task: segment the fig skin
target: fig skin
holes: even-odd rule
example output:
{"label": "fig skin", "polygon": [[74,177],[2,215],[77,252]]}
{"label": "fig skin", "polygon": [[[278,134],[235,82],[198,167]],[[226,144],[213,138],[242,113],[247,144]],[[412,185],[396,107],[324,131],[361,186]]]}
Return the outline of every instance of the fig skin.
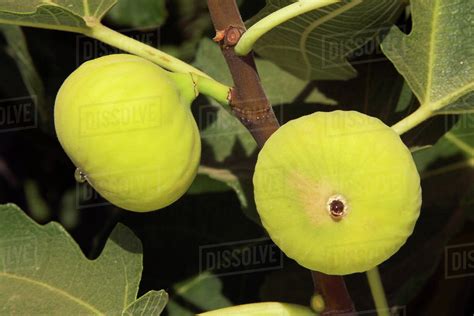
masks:
{"label": "fig skin", "polygon": [[312,316],[317,315],[310,309],[304,306],[294,304],[274,302],[262,302],[260,303],[254,303],[234,306],[220,309],[199,314],[197,316],[235,316],[239,315],[258,316]]}
{"label": "fig skin", "polygon": [[[191,76],[171,74],[154,64],[138,56],[123,54],[116,54],[98,58],[84,63],[65,80],[56,97],[54,116],[56,132],[61,145],[76,167],[80,169],[85,178],[96,191],[110,202],[126,210],[144,212],[160,209],[174,202],[186,192],[196,175],[200,159],[201,143],[198,129],[190,110],[190,104],[195,95]],[[182,84],[188,80],[190,84]]]}
{"label": "fig skin", "polygon": [[[352,111],[335,111],[328,113],[314,113],[289,122],[276,131],[268,140],[259,154],[253,179],[256,205],[263,224],[272,239],[285,254],[306,268],[333,275],[342,275],[369,270],[391,257],[406,241],[413,231],[421,206],[421,194],[420,179],[410,151],[392,129],[376,118]],[[330,210],[330,202],[335,199],[343,201],[344,211],[333,216]]]}

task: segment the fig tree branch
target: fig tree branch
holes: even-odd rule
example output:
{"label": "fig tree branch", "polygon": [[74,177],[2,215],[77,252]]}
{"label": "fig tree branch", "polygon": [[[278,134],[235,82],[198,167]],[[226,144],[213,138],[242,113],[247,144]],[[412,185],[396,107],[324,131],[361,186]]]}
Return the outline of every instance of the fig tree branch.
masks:
{"label": "fig tree branch", "polygon": [[278,129],[279,125],[269,102],[260,83],[260,79],[255,66],[253,55],[239,56],[235,53],[234,48],[240,38],[241,34],[245,31],[245,26],[242,20],[236,4],[234,0],[208,0],[208,5],[211,17],[217,34],[215,40],[219,42],[221,50],[226,60],[233,78],[234,86],[231,92],[231,106],[233,114],[246,126],[260,147],[261,147],[274,131]]}
{"label": "fig tree branch", "polygon": [[325,309],[320,315],[340,315],[353,316],[357,315],[351,298],[347,290],[345,282],[342,276],[327,275],[316,271],[311,271],[315,290],[315,292],[323,296]]}
{"label": "fig tree branch", "polygon": [[[279,128],[279,124],[275,116],[270,103],[262,87],[252,52],[244,56],[237,55],[234,48],[246,30],[235,0],[208,0],[208,5],[211,17],[216,33],[215,41],[217,41],[225,58],[233,78],[234,84],[231,93],[230,105],[233,113],[248,129],[256,141],[259,147],[262,147],[266,140]],[[339,276],[331,276],[316,272],[312,272],[313,278],[317,291],[322,294],[326,307],[323,315],[342,313],[350,314],[354,312],[354,307],[345,285],[344,279]]]}

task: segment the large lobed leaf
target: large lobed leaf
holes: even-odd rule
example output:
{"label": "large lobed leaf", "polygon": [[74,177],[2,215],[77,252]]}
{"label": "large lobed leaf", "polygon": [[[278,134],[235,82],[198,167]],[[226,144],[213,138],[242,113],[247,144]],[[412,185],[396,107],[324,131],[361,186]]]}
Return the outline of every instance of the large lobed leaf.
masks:
{"label": "large lobed leaf", "polygon": [[[420,172],[427,172],[428,175],[438,175],[445,172],[450,172],[460,168],[474,168],[474,114],[470,113],[466,113],[460,117],[458,122],[441,138],[431,147],[415,152],[414,157],[417,167]],[[439,169],[432,171],[428,171],[429,166],[440,159],[447,159],[452,157],[457,158],[444,165]]]}
{"label": "large lobed leaf", "polygon": [[422,105],[428,107],[433,111],[455,113],[473,111],[474,107],[473,93],[474,89],[474,52],[472,42],[474,35],[474,29],[472,25],[472,13],[474,9],[474,2],[463,0],[411,0],[413,23],[413,30],[408,36],[395,27],[390,32],[383,42],[382,47],[384,53],[393,63],[397,69],[404,77]]}
{"label": "large lobed leaf", "polygon": [[99,21],[104,15],[118,0],[22,0],[14,1],[0,1],[0,23],[13,24],[19,25],[61,30],[77,32],[81,32],[88,28],[89,24]]}
{"label": "large lobed leaf", "polygon": [[62,227],[55,222],[41,226],[32,221],[23,211],[13,204],[0,205],[0,314],[36,315],[40,314],[85,315],[122,314],[129,315],[154,313],[159,314],[163,309],[167,301],[167,294],[163,291],[151,291],[137,300],[138,289],[142,268],[142,247],[140,242],[129,229],[120,224],[115,228],[102,253],[98,259],[91,261],[84,256],[78,246]]}
{"label": "large lobed leaf", "polygon": [[[345,80],[356,76],[356,72],[347,60],[347,56],[353,51],[362,46],[392,24],[400,12],[401,5],[399,0],[344,0],[338,3],[312,11],[294,18],[273,29],[262,37],[256,44],[254,48],[256,52],[293,74],[306,80]],[[267,6],[248,22],[252,24],[273,12],[295,2],[294,0],[267,0]]]}

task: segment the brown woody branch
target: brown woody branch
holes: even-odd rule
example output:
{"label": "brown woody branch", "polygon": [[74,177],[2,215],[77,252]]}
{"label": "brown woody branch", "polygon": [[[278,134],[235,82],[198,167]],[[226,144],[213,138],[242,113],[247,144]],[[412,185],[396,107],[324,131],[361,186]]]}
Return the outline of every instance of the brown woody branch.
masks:
{"label": "brown woody branch", "polygon": [[252,54],[242,57],[236,55],[233,48],[238,41],[241,35],[245,30],[245,26],[242,20],[239,12],[234,0],[208,0],[208,5],[211,16],[217,35],[215,40],[219,42],[222,52],[226,60],[233,78],[234,84],[231,96],[231,107],[235,116],[246,126],[256,140],[257,144],[261,147],[273,132],[277,130],[279,126],[270,104],[260,83],[260,79],[256,69],[254,59]]}
{"label": "brown woody branch", "polygon": [[[237,6],[235,0],[208,0],[209,9],[216,33],[215,41],[219,43],[222,52],[226,60],[234,81],[231,96],[231,107],[234,114],[248,129],[256,141],[259,147],[262,147],[266,140],[279,128],[279,124],[275,116],[270,103],[261,85],[260,79],[254,61],[253,52],[246,56],[239,56],[235,54],[234,47],[246,29]],[[322,315],[351,314],[356,313],[343,278],[339,276],[331,276],[316,272],[312,272],[315,290],[323,296],[326,308]]]}
{"label": "brown woody branch", "polygon": [[315,289],[315,292],[321,294],[324,299],[325,305],[326,307],[322,315],[345,315],[343,316],[357,315],[352,301],[345,284],[343,277],[339,276],[328,275],[315,271],[311,271],[312,276]]}

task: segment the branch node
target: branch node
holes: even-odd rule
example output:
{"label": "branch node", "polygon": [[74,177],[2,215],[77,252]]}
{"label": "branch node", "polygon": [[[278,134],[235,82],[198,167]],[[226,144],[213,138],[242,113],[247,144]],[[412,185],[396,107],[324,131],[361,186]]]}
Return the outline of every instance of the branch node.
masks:
{"label": "branch node", "polygon": [[226,31],[224,30],[216,30],[216,34],[213,39],[213,41],[218,43],[222,41],[225,37]]}
{"label": "branch node", "polygon": [[245,31],[243,28],[233,26],[229,26],[226,30],[225,32],[224,43],[223,42],[224,47],[232,47],[236,45]]}

